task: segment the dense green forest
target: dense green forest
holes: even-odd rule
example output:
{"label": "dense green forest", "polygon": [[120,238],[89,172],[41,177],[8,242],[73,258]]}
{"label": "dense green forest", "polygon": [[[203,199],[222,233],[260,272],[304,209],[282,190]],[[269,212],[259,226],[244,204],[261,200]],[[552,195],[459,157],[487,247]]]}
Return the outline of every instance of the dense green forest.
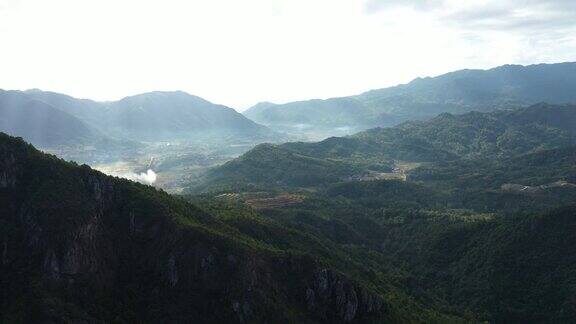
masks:
{"label": "dense green forest", "polygon": [[[390,128],[376,128],[347,137],[333,137],[317,143],[287,143],[280,145],[260,145],[239,158],[229,162],[209,173],[203,183],[191,185],[191,190],[212,190],[217,186],[230,188],[236,185],[264,186],[268,188],[278,186],[287,188],[302,187],[315,187],[356,178],[369,178],[371,174],[377,178],[377,174],[390,173],[395,167],[406,174],[415,166],[439,166],[449,162],[460,163],[514,163],[513,158],[523,162],[522,155],[576,145],[576,110],[575,106],[564,106],[540,104],[520,109],[486,113],[472,112],[460,115],[442,114],[428,121],[406,123]],[[551,159],[539,164],[543,171]],[[534,172],[526,171],[532,176],[538,176]],[[459,168],[461,172],[473,171]]]}
{"label": "dense green forest", "polygon": [[407,122],[392,128],[378,128],[347,137],[334,137],[315,143],[261,144],[240,157],[211,170],[200,182],[190,184],[185,195],[173,196],[145,185],[109,176],[38,151],[23,140],[0,135],[0,286],[0,322],[106,322],[307,323],[454,323],[477,322],[512,323],[567,323],[576,320],[574,228],[576,215],[576,106],[539,104],[529,107],[484,113],[472,112],[461,115],[442,114],[428,121]]}
{"label": "dense green forest", "polygon": [[218,0],[214,1],[160,0],[0,0],[0,324],[576,324],[576,0]]}
{"label": "dense green forest", "polygon": [[[203,183],[190,186],[188,199],[199,204],[242,206],[293,231],[308,233],[332,246],[331,250],[345,253],[374,276],[385,274],[395,279],[416,301],[433,306],[438,312],[451,314],[470,322],[523,323],[569,323],[576,318],[576,306],[572,297],[576,288],[572,226],[576,218],[576,107],[539,104],[530,107],[485,113],[473,112],[461,115],[442,114],[428,121],[408,122],[392,128],[377,128],[348,137],[332,138],[316,143],[293,143],[260,146],[241,157],[212,170]],[[245,225],[243,231],[271,239],[275,236]],[[234,214],[233,207],[227,207],[228,214]]]}
{"label": "dense green forest", "polygon": [[195,322],[213,323],[232,322],[250,323],[379,322],[383,321],[425,323],[462,322],[461,318],[427,301],[419,299],[406,290],[393,272],[366,268],[361,257],[352,251],[341,250],[330,240],[314,233],[289,227],[241,205],[210,199],[205,202],[197,198],[191,203],[144,185],[104,175],[84,165],[80,166],[40,152],[21,140],[0,133],[0,231],[0,286],[0,321],[4,323],[37,322],[49,323],[108,322],[120,323]]}

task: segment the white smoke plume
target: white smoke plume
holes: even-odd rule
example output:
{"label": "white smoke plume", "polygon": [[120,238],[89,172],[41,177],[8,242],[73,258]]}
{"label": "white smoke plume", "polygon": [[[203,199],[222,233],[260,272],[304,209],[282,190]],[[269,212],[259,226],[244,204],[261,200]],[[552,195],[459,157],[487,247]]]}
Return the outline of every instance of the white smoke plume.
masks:
{"label": "white smoke plume", "polygon": [[110,175],[123,178],[141,183],[150,185],[154,184],[157,180],[157,174],[152,169],[148,169],[146,172],[136,173],[132,171],[130,165],[124,162],[113,163],[104,165],[100,165],[94,166],[95,169]]}
{"label": "white smoke plume", "polygon": [[148,169],[146,173],[138,173],[140,174],[133,173],[129,174],[126,176],[124,176],[124,178],[143,183],[150,184],[150,185],[156,182],[157,178],[157,174],[152,170]]}

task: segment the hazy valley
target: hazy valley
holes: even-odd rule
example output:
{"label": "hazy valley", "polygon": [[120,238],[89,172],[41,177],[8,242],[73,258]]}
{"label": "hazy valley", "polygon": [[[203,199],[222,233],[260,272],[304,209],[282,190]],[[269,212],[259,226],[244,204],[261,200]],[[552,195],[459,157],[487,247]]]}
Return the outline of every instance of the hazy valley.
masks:
{"label": "hazy valley", "polygon": [[125,98],[115,102],[97,102],[39,90],[22,91],[0,91],[0,120],[2,131],[15,136],[20,136],[45,151],[66,159],[88,164],[109,174],[137,179],[149,170],[160,175],[155,178],[159,181],[150,181],[153,177],[141,178],[149,184],[154,183],[161,188],[177,191],[181,189],[182,181],[191,181],[198,172],[236,157],[260,142],[275,142],[281,140],[284,136],[249,120],[230,108],[214,104],[182,92],[153,92]]}

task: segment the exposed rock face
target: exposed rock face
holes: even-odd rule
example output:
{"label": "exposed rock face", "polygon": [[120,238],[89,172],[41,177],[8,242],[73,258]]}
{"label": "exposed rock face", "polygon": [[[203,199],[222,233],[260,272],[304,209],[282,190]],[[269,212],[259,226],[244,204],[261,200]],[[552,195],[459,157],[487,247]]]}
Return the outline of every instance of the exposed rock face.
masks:
{"label": "exposed rock face", "polygon": [[316,313],[323,319],[332,322],[336,321],[349,322],[367,315],[380,312],[383,304],[380,298],[355,284],[343,276],[330,269],[324,269],[317,271],[314,275],[312,285],[306,289],[306,300],[309,311]]}
{"label": "exposed rock face", "polygon": [[[0,154],[0,189],[5,188],[13,188],[16,184],[17,177],[18,173],[18,168],[14,154],[6,152],[6,154]],[[2,149],[0,147],[0,153],[4,153]]]}
{"label": "exposed rock face", "polygon": [[[152,188],[105,176],[86,167],[73,167],[50,157],[41,162],[33,175],[25,166],[33,158],[25,154],[19,156],[4,154],[0,156],[1,185],[0,202],[9,201],[0,212],[0,225],[9,224],[11,231],[0,239],[0,284],[7,288],[0,295],[0,307],[13,302],[13,296],[50,296],[50,298],[32,297],[29,303],[36,305],[29,322],[110,322],[120,315],[130,322],[163,321],[174,323],[204,322],[283,323],[293,321],[287,309],[301,309],[307,318],[325,322],[352,322],[381,311],[382,303],[377,297],[341,275],[301,256],[275,256],[257,253],[247,247],[237,246],[238,242],[215,233],[224,226],[211,216]],[[193,224],[183,226],[180,221]]]}

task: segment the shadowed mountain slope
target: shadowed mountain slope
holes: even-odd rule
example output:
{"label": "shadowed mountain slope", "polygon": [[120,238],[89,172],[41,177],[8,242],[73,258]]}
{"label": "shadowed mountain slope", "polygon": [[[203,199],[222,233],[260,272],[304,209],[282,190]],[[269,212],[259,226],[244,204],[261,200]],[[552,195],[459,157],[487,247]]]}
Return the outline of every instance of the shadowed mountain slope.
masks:
{"label": "shadowed mountain slope", "polygon": [[40,152],[21,140],[0,133],[0,287],[0,321],[57,323],[68,322],[112,322],[237,323],[266,322],[297,323],[367,323],[384,321],[401,322],[443,322],[456,320],[424,308],[385,280],[368,280],[368,273],[343,254],[303,231],[295,231],[240,208],[233,207],[206,210],[147,186],[101,174],[87,167],[68,163]]}

